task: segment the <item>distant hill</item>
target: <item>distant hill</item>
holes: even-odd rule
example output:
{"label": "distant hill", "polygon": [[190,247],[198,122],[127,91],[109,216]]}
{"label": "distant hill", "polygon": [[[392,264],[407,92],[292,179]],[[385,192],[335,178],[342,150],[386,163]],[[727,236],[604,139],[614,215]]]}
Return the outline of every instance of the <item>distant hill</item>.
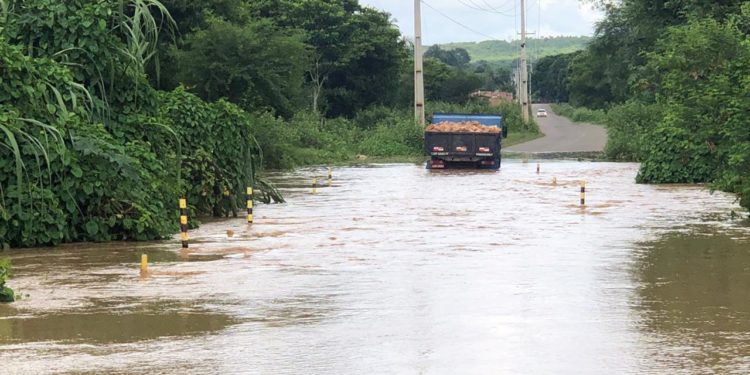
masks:
{"label": "distant hill", "polygon": [[[510,42],[493,40],[480,42],[458,43],[441,44],[440,47],[444,49],[462,48],[466,49],[471,57],[472,62],[477,62],[482,60],[490,62],[511,62],[518,58],[520,45],[520,41],[514,41]],[[538,39],[528,39],[529,56],[537,59],[546,56],[573,52],[584,49],[587,44],[592,38],[585,36],[581,36],[571,37],[566,36],[562,37],[553,37]]]}

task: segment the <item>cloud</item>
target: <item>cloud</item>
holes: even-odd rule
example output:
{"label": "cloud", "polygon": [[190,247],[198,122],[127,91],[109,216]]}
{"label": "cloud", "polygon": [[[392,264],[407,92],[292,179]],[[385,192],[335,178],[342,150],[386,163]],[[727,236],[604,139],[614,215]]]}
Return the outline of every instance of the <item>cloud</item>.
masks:
{"label": "cloud", "polygon": [[[423,20],[423,36],[425,44],[456,42],[480,41],[492,38],[508,40],[517,38],[519,18],[517,0],[426,0],[422,6]],[[529,0],[527,11],[527,29],[531,32],[536,31],[538,36],[580,35],[593,35],[595,24],[603,18],[603,14],[589,5],[581,4],[579,0]],[[361,4],[371,6],[391,13],[404,35],[411,38],[414,34],[413,1],[407,0],[360,0]],[[489,9],[488,5],[501,12],[489,12],[472,8],[482,8]],[[456,21],[447,20],[446,16]]]}

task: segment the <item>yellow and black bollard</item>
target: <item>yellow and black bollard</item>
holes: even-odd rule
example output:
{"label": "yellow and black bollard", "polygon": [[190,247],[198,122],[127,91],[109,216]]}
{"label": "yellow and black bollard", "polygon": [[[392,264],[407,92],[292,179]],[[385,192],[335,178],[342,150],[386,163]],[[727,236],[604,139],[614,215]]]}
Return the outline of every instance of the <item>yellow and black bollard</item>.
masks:
{"label": "yellow and black bollard", "polygon": [[252,225],[253,221],[253,188],[251,187],[247,187],[247,192],[246,190],[247,196],[246,195],[247,205],[247,223]]}
{"label": "yellow and black bollard", "polygon": [[333,177],[332,174],[332,170],[329,166],[328,171],[328,185],[329,187],[332,186],[332,181]]}
{"label": "yellow and black bollard", "polygon": [[187,203],[186,198],[179,198],[180,216],[180,224],[181,236],[182,248],[188,248],[188,239],[189,241],[188,232],[188,216]]}
{"label": "yellow and black bollard", "polygon": [[314,178],[312,181],[312,189],[311,193],[314,194],[318,193],[317,192],[317,178]]}
{"label": "yellow and black bollard", "polygon": [[581,206],[585,206],[586,196],[586,183],[585,181],[581,181],[580,190],[580,202]]}

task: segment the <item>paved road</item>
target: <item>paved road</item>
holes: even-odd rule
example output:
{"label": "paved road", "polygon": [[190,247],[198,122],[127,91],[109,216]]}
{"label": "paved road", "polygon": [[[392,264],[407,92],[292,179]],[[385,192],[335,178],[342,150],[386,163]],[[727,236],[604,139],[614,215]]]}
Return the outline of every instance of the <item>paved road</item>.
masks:
{"label": "paved road", "polygon": [[548,104],[532,105],[534,117],[538,108],[545,108],[548,112],[550,117],[544,118],[536,118],[541,130],[546,136],[535,140],[510,147],[504,150],[511,152],[576,152],[599,151],[603,150],[607,140],[607,135],[606,131],[603,127],[590,124],[574,123],[570,120],[564,117],[556,115]]}

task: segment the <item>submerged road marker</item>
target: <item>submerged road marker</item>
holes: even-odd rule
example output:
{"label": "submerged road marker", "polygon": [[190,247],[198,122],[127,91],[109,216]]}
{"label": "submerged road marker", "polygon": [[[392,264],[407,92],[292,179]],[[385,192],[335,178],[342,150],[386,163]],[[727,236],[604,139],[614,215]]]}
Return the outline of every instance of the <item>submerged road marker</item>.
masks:
{"label": "submerged road marker", "polygon": [[537,164],[536,171],[537,174],[540,174],[540,164]]}
{"label": "submerged road marker", "polygon": [[333,178],[332,174],[332,170],[329,166],[328,171],[328,185],[329,187],[332,186],[332,178]]}
{"label": "submerged road marker", "polygon": [[314,178],[312,181],[312,189],[311,194],[316,194],[317,192],[317,178]]}
{"label": "submerged road marker", "polygon": [[179,198],[180,217],[180,221],[181,237],[182,248],[188,248],[188,239],[189,241],[188,232],[188,218],[187,203],[186,198]]}
{"label": "submerged road marker", "polygon": [[585,206],[586,196],[586,181],[584,180],[581,181],[580,190],[580,202],[581,206]]}
{"label": "submerged road marker", "polygon": [[146,254],[142,254],[141,256],[141,260],[140,269],[141,275],[144,275],[148,273],[148,255]]}
{"label": "submerged road marker", "polygon": [[252,225],[253,221],[253,188],[251,187],[247,187],[246,193],[247,207],[247,223]]}

